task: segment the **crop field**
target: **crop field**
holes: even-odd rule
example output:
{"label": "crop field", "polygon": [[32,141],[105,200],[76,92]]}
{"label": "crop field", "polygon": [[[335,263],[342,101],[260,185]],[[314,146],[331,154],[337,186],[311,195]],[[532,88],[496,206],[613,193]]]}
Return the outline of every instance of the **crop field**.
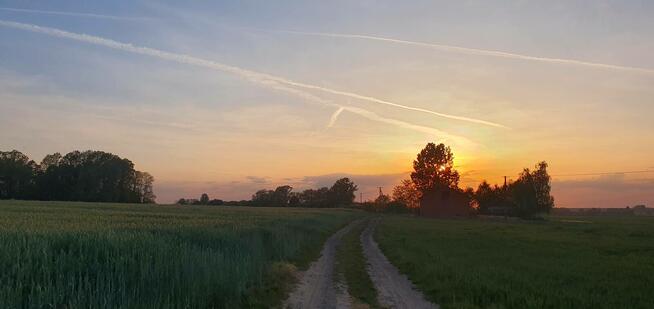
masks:
{"label": "crop field", "polygon": [[381,228],[377,230],[376,238],[386,256],[403,272],[434,302],[445,308],[652,308],[654,300],[654,218],[638,217],[588,217],[562,218],[552,217],[543,222],[498,222],[479,220],[440,220],[393,216],[384,217]]}
{"label": "crop field", "polygon": [[193,206],[159,206],[53,202],[0,201],[0,308],[202,308],[265,307],[278,303],[285,293],[283,283],[278,282],[283,276],[273,272],[291,268],[290,263],[303,267],[318,256],[321,245],[326,237],[363,213],[346,210]]}

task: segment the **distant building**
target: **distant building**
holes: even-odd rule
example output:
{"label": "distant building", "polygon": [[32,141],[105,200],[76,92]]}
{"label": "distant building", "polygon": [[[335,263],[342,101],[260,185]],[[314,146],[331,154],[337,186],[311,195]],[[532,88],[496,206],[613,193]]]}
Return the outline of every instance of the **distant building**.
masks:
{"label": "distant building", "polygon": [[423,193],[420,203],[420,215],[427,217],[464,217],[471,216],[474,212],[471,206],[471,199],[464,193],[459,191],[449,190],[436,190],[427,193]]}

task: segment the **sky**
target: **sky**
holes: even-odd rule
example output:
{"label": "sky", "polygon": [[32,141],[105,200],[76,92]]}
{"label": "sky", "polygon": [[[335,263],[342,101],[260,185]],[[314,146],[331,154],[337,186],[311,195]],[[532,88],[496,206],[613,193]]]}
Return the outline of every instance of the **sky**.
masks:
{"label": "sky", "polygon": [[330,185],[339,177],[351,177],[359,186],[364,200],[376,198],[379,186],[387,193],[410,173],[415,155],[429,142],[451,145],[462,186],[476,187],[483,179],[498,184],[543,160],[548,162],[557,207],[622,207],[654,203],[654,1],[222,1],[183,3],[176,1],[0,1],[0,151],[18,149],[38,162],[48,153],[90,149],[107,151],[131,159],[138,169],[153,174],[158,203],[170,203],[182,197],[198,197],[202,192],[224,200],[247,199],[257,190],[289,184],[297,190]]}

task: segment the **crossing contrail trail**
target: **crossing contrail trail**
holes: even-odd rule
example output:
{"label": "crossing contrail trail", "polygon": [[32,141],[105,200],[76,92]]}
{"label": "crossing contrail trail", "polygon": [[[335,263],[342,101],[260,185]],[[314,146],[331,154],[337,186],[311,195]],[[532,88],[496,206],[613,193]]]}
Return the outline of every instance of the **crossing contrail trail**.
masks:
{"label": "crossing contrail trail", "polygon": [[327,126],[329,128],[333,126],[341,113],[343,112],[345,108],[343,107],[339,107],[330,118],[330,120]]}
{"label": "crossing contrail trail", "polygon": [[99,18],[103,19],[126,20],[147,20],[152,19],[147,17],[135,17],[119,16],[98,14],[88,13],[72,12],[56,11],[43,10],[23,9],[16,8],[0,7],[0,11],[6,11],[24,13],[44,14],[53,15],[71,16],[80,17]]}
{"label": "crossing contrail trail", "polygon": [[141,47],[126,43],[91,35],[75,33],[53,28],[2,20],[0,20],[0,26],[40,33],[56,37],[64,38],[88,43],[133,53],[155,57],[162,59],[190,65],[204,67],[238,75],[256,83],[263,84],[267,82],[274,82],[300,88],[319,91],[384,105],[392,106],[397,108],[436,115],[445,118],[503,128],[507,128],[506,126],[493,122],[472,118],[447,114],[421,108],[404,105],[368,96],[358,94],[290,80],[285,78],[228,65],[183,54],[178,54],[146,47]]}
{"label": "crossing contrail trail", "polygon": [[613,70],[626,71],[649,74],[654,74],[654,69],[625,66],[584,61],[571,59],[556,58],[532,56],[528,55],[492,50],[488,50],[440,44],[412,41],[383,37],[367,35],[351,34],[314,32],[292,31],[281,30],[273,32],[303,35],[342,38],[359,39],[376,41],[414,46],[433,49],[442,51],[459,53],[482,56],[488,56],[549,63],[582,66]]}
{"label": "crossing contrail trail", "polygon": [[388,124],[401,128],[432,135],[447,141],[451,141],[463,146],[474,146],[477,144],[465,137],[453,134],[430,127],[415,124],[391,118],[384,117],[362,108],[347,106],[343,106],[332,102],[332,101],[318,97],[310,93],[294,88],[274,82],[268,81],[264,81],[269,88],[286,92],[302,98],[309,102],[324,106],[336,107],[338,111],[329,118],[331,126],[335,120],[342,112],[337,112],[340,110],[347,111],[372,121]]}
{"label": "crossing contrail trail", "polygon": [[463,145],[474,145],[475,143],[462,136],[455,135],[433,128],[415,124],[391,118],[383,117],[373,112],[360,108],[349,106],[343,106],[342,108],[346,111],[359,115],[367,119],[400,127],[428,134],[455,141]]}

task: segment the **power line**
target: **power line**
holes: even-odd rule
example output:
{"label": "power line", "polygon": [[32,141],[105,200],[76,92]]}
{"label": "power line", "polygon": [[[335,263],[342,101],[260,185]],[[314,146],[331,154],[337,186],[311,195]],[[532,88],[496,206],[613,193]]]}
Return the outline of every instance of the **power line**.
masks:
{"label": "power line", "polygon": [[606,172],[586,173],[570,174],[566,174],[550,175],[553,177],[562,177],[581,176],[591,176],[606,175],[623,174],[627,174],[648,173],[654,173],[654,170],[642,170],[640,171],[626,171]]}
{"label": "power line", "polygon": [[[581,173],[562,174],[558,174],[550,175],[552,177],[564,177],[587,176],[598,176],[607,175],[630,174],[635,174],[654,173],[654,169],[652,170],[628,171],[601,172]],[[507,176],[502,175],[500,176],[490,176],[487,178],[480,178],[464,177],[463,179],[470,181],[482,181],[490,179],[497,177],[504,178],[506,182]],[[510,179],[507,181],[510,182]]]}

